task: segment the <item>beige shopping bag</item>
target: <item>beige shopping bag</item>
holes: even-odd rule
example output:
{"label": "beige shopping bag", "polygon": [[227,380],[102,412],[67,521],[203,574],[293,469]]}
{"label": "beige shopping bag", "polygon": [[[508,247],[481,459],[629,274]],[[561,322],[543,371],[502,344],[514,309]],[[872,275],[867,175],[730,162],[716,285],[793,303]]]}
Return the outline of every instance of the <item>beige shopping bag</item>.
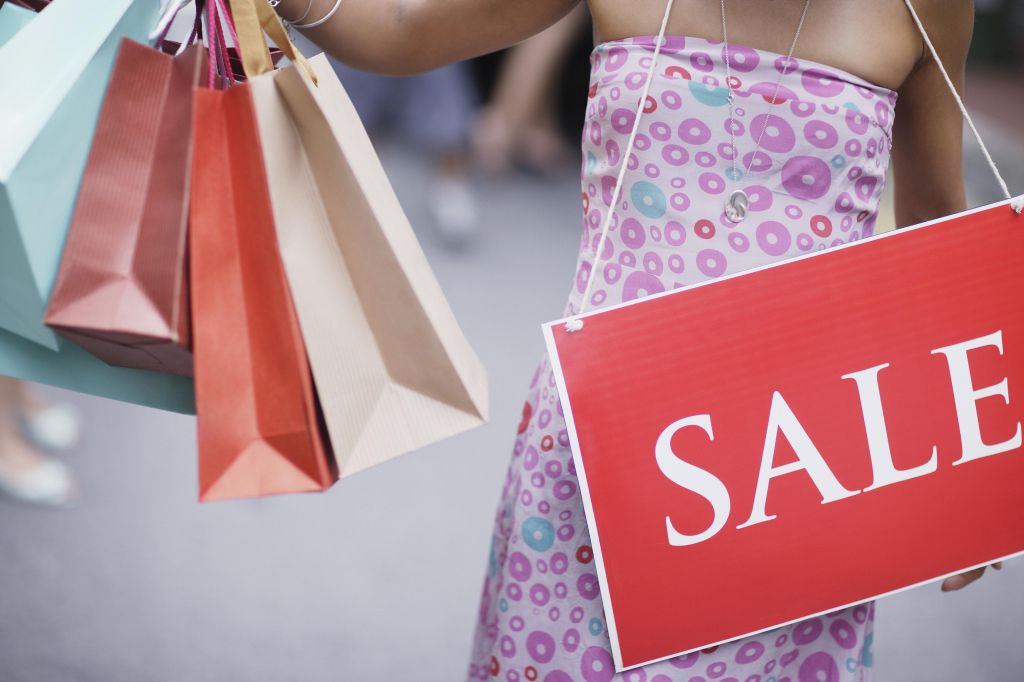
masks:
{"label": "beige shopping bag", "polygon": [[324,55],[308,60],[318,77],[318,86],[296,65],[250,78],[280,247],[341,476],[343,477],[483,423],[487,415],[487,385],[485,371],[461,331],[413,233],[354,108]]}

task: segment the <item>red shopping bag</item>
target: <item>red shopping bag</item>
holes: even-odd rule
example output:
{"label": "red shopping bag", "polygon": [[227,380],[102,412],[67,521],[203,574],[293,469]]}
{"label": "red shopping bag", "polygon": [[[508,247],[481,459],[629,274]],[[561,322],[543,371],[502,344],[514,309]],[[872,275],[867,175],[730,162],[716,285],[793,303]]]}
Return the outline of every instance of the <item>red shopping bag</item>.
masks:
{"label": "red shopping bag", "polygon": [[188,305],[187,234],[193,91],[205,69],[205,56],[201,46],[193,46],[176,58],[125,38],[121,43],[96,130],[54,289],[48,304],[44,323],[111,365],[192,375]]}
{"label": "red shopping bag", "polygon": [[194,97],[193,180],[191,199],[191,252],[196,393],[198,421],[200,497],[202,501],[323,490],[337,478],[318,412],[308,360],[280,258],[249,86],[240,85],[224,91],[197,90]]}

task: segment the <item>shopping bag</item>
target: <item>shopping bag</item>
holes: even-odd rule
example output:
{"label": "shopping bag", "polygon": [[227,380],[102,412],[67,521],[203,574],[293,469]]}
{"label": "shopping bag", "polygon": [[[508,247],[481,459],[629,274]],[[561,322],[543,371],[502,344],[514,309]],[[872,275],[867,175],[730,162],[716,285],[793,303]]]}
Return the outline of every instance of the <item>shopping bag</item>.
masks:
{"label": "shopping bag", "polygon": [[0,130],[4,130],[0,143],[0,327],[55,350],[58,346],[56,335],[42,324],[43,313],[56,273],[76,194],[118,42],[123,35],[143,40],[155,23],[159,4],[148,0],[105,0],[101,2],[56,0],[0,48]]}
{"label": "shopping bag", "polygon": [[11,4],[0,4],[0,46],[2,46],[22,28],[27,25],[36,14],[30,10]]}
{"label": "shopping bag", "polygon": [[125,38],[120,48],[97,127],[56,280],[45,317],[46,324],[91,353],[113,365],[192,375],[188,303],[186,249],[191,145],[192,93],[205,71],[205,52],[196,44],[176,58]]}
{"label": "shopping bag", "polygon": [[192,193],[190,211],[193,332],[198,421],[200,496],[203,501],[327,489],[337,477],[319,423],[309,365],[279,255],[249,87],[240,84],[225,91],[197,90],[194,96]]}
{"label": "shopping bag", "polygon": [[314,86],[296,65],[249,79],[253,91],[281,248],[341,476],[346,476],[485,422],[487,414],[486,373],[463,335],[426,260],[353,107],[323,54],[310,59],[320,84]]}
{"label": "shopping bag", "polygon": [[195,414],[192,380],[185,377],[133,369],[112,367],[89,353],[69,343],[64,343],[59,351],[53,351],[4,330],[0,329],[0,375],[31,381],[110,399],[187,414]]}
{"label": "shopping bag", "polygon": [[[21,8],[7,3],[0,10],[0,26],[10,27],[17,20],[22,30],[0,47],[0,66],[21,63],[21,59],[34,59],[35,69],[0,68],[0,90],[6,94],[0,101],[0,123],[6,133],[0,141],[0,319],[11,325],[21,318],[24,329],[48,332],[42,324],[42,299],[37,299],[38,313],[32,313],[32,296],[40,291],[34,272],[45,272],[46,259],[52,253],[55,268],[64,231],[56,223],[55,205],[66,200],[69,214],[78,182],[73,166],[78,153],[83,164],[93,129],[82,120],[93,101],[97,112],[104,88],[115,41],[103,37],[131,32],[143,36],[156,15],[144,1],[137,7],[121,0],[103,4],[96,13],[80,12],[93,4],[59,1],[37,18],[25,17]],[[183,378],[112,367],[67,342],[57,352],[0,327],[0,374],[104,397],[184,413],[195,412],[192,382]],[[47,229],[56,234],[50,252],[40,235]],[[28,230],[28,241],[23,241],[22,228]]]}

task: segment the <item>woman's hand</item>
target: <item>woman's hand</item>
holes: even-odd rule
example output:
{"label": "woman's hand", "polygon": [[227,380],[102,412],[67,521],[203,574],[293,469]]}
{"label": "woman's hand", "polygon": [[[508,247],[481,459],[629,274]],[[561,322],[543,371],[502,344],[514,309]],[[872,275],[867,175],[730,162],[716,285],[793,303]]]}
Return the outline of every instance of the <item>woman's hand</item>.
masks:
{"label": "woman's hand", "polygon": [[[982,577],[985,572],[987,567],[982,567],[957,575],[950,577],[943,581],[942,586],[942,591],[946,592],[959,590],[963,588]],[[991,565],[994,570],[1002,570],[1002,562],[997,562]]]}

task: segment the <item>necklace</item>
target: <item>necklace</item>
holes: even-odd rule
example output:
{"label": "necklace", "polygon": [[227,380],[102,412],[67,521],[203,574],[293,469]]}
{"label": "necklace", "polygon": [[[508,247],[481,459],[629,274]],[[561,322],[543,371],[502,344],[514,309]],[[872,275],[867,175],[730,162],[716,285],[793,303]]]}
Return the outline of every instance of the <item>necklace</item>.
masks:
{"label": "necklace", "polygon": [[[733,154],[731,178],[733,190],[725,203],[724,212],[727,218],[734,223],[739,223],[746,217],[749,205],[749,198],[745,190],[737,188],[737,182],[740,176],[737,171],[736,160],[739,155],[735,137],[733,104],[734,98],[731,64],[731,52],[728,41],[725,0],[721,0],[721,13],[726,73],[726,85],[728,89],[728,101],[730,124],[728,126]],[[755,142],[755,148],[744,164],[742,177],[746,178],[753,160],[761,149],[762,139],[774,116],[771,107],[776,104],[783,79],[791,71],[792,59],[809,7],[811,0],[806,0],[790,47],[783,67],[776,82],[773,94],[769,104],[768,115]]]}

